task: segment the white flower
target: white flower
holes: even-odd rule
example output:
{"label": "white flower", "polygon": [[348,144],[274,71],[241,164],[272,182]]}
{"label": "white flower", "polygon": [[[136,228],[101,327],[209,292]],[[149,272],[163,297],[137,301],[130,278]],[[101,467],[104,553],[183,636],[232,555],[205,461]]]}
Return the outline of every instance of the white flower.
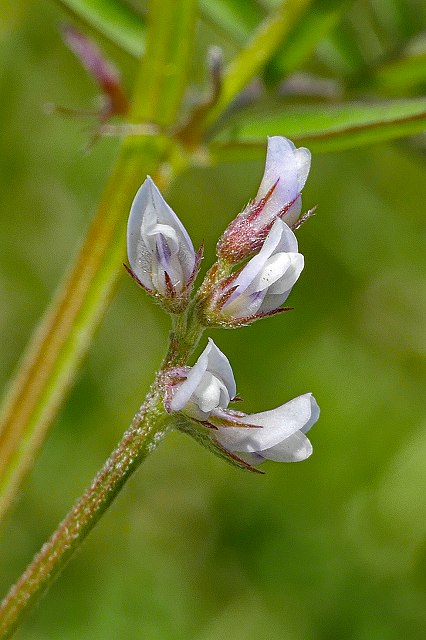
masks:
{"label": "white flower", "polygon": [[170,411],[180,411],[193,419],[213,427],[211,437],[226,451],[251,464],[257,464],[266,459],[287,462],[293,462],[306,459],[312,452],[312,446],[305,434],[319,418],[319,408],[312,394],[308,393],[298,397],[273,410],[248,415],[227,409],[229,402],[235,397],[236,387],[232,369],[226,357],[211,340],[194,366],[189,370],[184,381],[176,385],[170,405]]}
{"label": "white flower", "polygon": [[133,274],[143,287],[164,297],[169,298],[183,295],[194,278],[198,259],[189,236],[179,219],[164,199],[152,179],[148,176],[138,191],[132,205],[129,218],[127,232],[127,249],[130,266]]}
{"label": "white flower", "polygon": [[174,393],[170,406],[171,411],[179,411],[185,408],[185,413],[201,421],[207,420],[212,412],[218,408],[226,408],[236,394],[236,387],[232,369],[228,360],[210,338],[207,346],[194,365],[189,371],[185,380]]}
{"label": "white flower", "polygon": [[278,218],[274,223],[259,253],[252,258],[237,275],[235,279],[227,282],[225,291],[234,290],[226,299],[221,309],[224,316],[234,319],[245,318],[258,314],[267,315],[280,307],[286,299],[304,267],[304,256],[298,252],[298,244],[295,235],[287,225]]}
{"label": "white flower", "polygon": [[[306,182],[309,173],[311,162],[311,153],[306,147],[296,148],[293,142],[282,136],[268,137],[267,153],[264,174],[255,201],[262,201],[273,188],[271,195],[266,201],[260,214],[253,222],[254,228],[260,228],[280,214],[284,210],[285,214],[281,216],[290,226],[296,221],[301,211],[301,192]],[[286,210],[286,204],[291,206]]]}
{"label": "white flower", "polygon": [[256,196],[238,216],[231,223],[225,231],[217,246],[217,256],[235,264],[259,250],[267,234],[276,219],[280,218],[290,226],[296,224],[301,212],[301,192],[305,184],[310,169],[311,155],[308,149],[302,147],[297,149],[293,143],[285,137],[276,136],[268,138],[268,143],[264,174]]}

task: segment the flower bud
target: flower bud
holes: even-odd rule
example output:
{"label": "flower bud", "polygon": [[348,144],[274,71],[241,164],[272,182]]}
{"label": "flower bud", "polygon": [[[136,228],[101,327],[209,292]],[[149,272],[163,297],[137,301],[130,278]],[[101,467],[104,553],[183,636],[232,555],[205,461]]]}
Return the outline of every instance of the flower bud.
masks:
{"label": "flower bud", "polygon": [[213,443],[222,455],[242,466],[250,467],[254,464],[258,464],[267,459],[285,462],[294,462],[306,459],[312,452],[311,443],[305,435],[319,418],[319,408],[311,393],[304,394],[272,410],[249,415],[228,409],[228,404],[235,397],[236,389],[232,369],[226,357],[210,339],[208,345],[194,366],[180,375],[187,378],[175,385],[168,407],[169,412],[180,412],[192,420],[210,428],[206,443],[199,431],[191,434],[208,446]]}
{"label": "flower bud", "polygon": [[131,208],[127,231],[127,250],[131,274],[143,288],[156,297],[171,311],[180,311],[186,303],[190,287],[197,273],[202,253],[195,253],[190,237],[179,219],[164,199],[152,179],[148,176],[136,195]]}
{"label": "flower bud", "polygon": [[308,149],[302,147],[297,149],[293,143],[285,137],[276,136],[268,138],[267,153],[264,174],[257,195],[227,228],[217,246],[217,256],[234,264],[247,257],[259,249],[276,219],[281,217],[290,227],[296,223],[301,213],[301,192],[305,184],[310,169],[311,155]]}
{"label": "flower bud", "polygon": [[279,309],[289,295],[292,288],[304,267],[304,256],[298,252],[298,245],[296,237],[289,227],[279,219],[276,219],[259,253],[249,260],[247,264],[234,274],[218,283],[205,303],[203,314],[208,323],[231,327],[247,324],[259,318],[274,314],[285,309]]}
{"label": "flower bud", "polygon": [[87,71],[94,79],[102,90],[103,96],[105,102],[99,115],[103,121],[115,115],[125,115],[128,111],[128,101],[123,89],[119,72],[111,62],[105,58],[101,51],[95,44],[76,28],[70,25],[67,25],[62,28],[62,34],[66,43],[80,61]]}

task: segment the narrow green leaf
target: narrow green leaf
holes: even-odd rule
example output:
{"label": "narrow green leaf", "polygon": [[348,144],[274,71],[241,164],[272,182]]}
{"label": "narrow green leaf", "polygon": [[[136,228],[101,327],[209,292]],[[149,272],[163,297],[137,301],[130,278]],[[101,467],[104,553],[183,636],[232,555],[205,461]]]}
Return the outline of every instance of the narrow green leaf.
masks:
{"label": "narrow green leaf", "polygon": [[315,0],[306,10],[285,41],[267,67],[267,79],[273,82],[277,82],[300,67],[303,63],[315,49],[318,44],[330,30],[334,28],[353,0]]}
{"label": "narrow green leaf", "polygon": [[371,84],[375,90],[386,92],[387,95],[396,95],[417,89],[424,90],[426,87],[426,51],[421,53],[415,54],[397,59],[387,63],[377,68],[371,79]]}
{"label": "narrow green leaf", "polygon": [[249,157],[257,157],[259,152],[264,153],[266,135],[286,135],[298,145],[307,145],[312,151],[323,152],[335,151],[421,133],[426,130],[426,98],[419,99],[391,101],[380,103],[350,103],[339,105],[315,105],[286,108],[282,107],[274,112],[264,113],[251,109],[237,117],[224,129],[216,135],[211,144],[212,155],[216,160],[220,159],[241,157],[241,149],[245,150]]}
{"label": "narrow green leaf", "polygon": [[56,0],[70,14],[102,35],[135,58],[139,58],[143,54],[145,46],[145,27],[142,17],[126,3],[119,0]]}
{"label": "narrow green leaf", "polygon": [[205,120],[205,125],[210,125],[218,118],[234,99],[259,72],[275,53],[280,45],[284,42],[289,33],[296,23],[307,6],[311,4],[312,0],[286,0],[280,4],[279,8],[268,16],[259,26],[245,48],[234,58],[225,71],[222,89],[218,102],[208,113]]}
{"label": "narrow green leaf", "polygon": [[366,66],[366,60],[358,38],[351,28],[343,21],[338,28],[333,30],[318,44],[317,55],[320,61],[329,67],[330,71],[335,75],[348,77],[363,73]]}
{"label": "narrow green leaf", "polygon": [[415,33],[418,32],[418,15],[411,3],[406,0],[386,0],[386,2],[374,2],[370,5],[378,28],[387,35],[393,49],[397,48],[400,43],[406,41]]}
{"label": "narrow green leaf", "polygon": [[[128,4],[122,0],[56,0],[60,5],[74,17],[99,33],[134,57],[140,57],[144,51],[144,40],[145,26],[143,17]],[[243,45],[248,39],[265,16],[265,12],[255,0],[200,0],[199,5],[200,14],[205,21],[210,23],[236,44]]]}
{"label": "narrow green leaf", "polygon": [[199,0],[200,12],[204,19],[220,30],[237,44],[243,45],[252,34],[258,25],[265,16],[265,11],[262,10],[258,3],[253,0]]}

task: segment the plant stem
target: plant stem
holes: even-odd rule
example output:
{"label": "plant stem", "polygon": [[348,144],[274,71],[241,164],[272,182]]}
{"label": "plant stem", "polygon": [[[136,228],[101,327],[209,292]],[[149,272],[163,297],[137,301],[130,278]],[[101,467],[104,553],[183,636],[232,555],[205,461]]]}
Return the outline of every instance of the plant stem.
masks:
{"label": "plant stem", "polygon": [[153,451],[177,419],[166,412],[163,402],[163,374],[167,368],[185,364],[198,342],[205,328],[199,322],[193,300],[184,312],[173,317],[173,321],[168,352],[144,403],[140,408],[118,446],[107,460],[87,490],[59,526],[6,596],[0,606],[0,640],[9,638],[25,616],[60,573],[73,554],[112,502],[130,476],[148,454]]}
{"label": "plant stem", "polygon": [[10,637],[28,611],[34,606],[49,586],[60,573],[74,552],[83,541],[122,488],[126,481],[148,454],[153,451],[176,421],[176,417],[171,417],[164,408],[163,397],[164,388],[163,375],[168,368],[186,364],[189,357],[197,345],[204,329],[198,319],[196,306],[193,300],[184,312],[172,318],[172,327],[168,352],[144,403],[140,408],[118,446],[108,459],[87,490],[59,526],[6,596],[0,606],[0,640],[5,640]]}
{"label": "plant stem", "polygon": [[158,375],[145,401],[133,420],[118,446],[108,459],[87,490],[59,526],[48,542],[46,542],[21,577],[11,589],[0,606],[0,639],[4,640],[10,637],[25,615],[36,603],[48,587],[59,574],[75,551],[114,499],[126,481],[148,454],[153,451],[171,426],[171,418],[164,410]]}
{"label": "plant stem", "polygon": [[[154,136],[129,137],[124,141],[117,163],[107,184],[97,213],[75,263],[32,337],[16,376],[8,390],[0,411],[0,520],[10,506],[21,483],[30,468],[43,439],[63,400],[113,294],[124,257],[125,235],[128,209],[134,195],[147,173],[156,174],[159,166],[172,153],[173,143],[159,133]],[[174,122],[186,82],[191,51],[196,10],[195,0],[149,0],[146,57],[141,66],[136,81],[130,117],[130,122],[156,122],[161,130]],[[173,170],[168,173],[168,183],[173,177]],[[167,185],[164,180],[160,186],[163,190]]]}
{"label": "plant stem", "polygon": [[197,346],[200,339],[205,329],[205,327],[200,323],[195,300],[190,302],[187,310],[183,313],[172,317],[172,327],[169,338],[169,347],[168,352],[163,361],[162,369],[165,369],[185,365],[190,356]]}

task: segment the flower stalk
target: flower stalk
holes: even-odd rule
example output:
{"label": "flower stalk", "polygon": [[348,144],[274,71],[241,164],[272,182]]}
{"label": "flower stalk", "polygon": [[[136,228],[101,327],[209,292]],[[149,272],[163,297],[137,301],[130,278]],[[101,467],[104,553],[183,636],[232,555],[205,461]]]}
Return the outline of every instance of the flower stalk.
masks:
{"label": "flower stalk", "polygon": [[114,499],[127,480],[147,455],[153,451],[166,434],[173,420],[164,410],[161,393],[160,374],[153,384],[145,400],[116,449],[107,460],[87,490],[60,524],[48,542],[46,542],[21,577],[11,589],[0,606],[0,639],[5,640],[11,636],[24,616],[36,603],[62,570],[77,548],[82,542]]}
{"label": "flower stalk", "polygon": [[167,371],[185,364],[201,338],[204,328],[199,322],[194,303],[190,303],[184,312],[172,316],[172,328],[169,338],[169,349],[143,404],[135,415],[131,424],[117,447],[109,457],[86,491],[41,549],[19,579],[12,587],[0,606],[0,640],[5,640],[11,636],[26,614],[30,611],[50,585],[61,572],[75,551],[83,541],[115,498],[127,480],[138,467],[148,454],[152,453],[168,432],[179,420],[179,416],[168,413],[164,405],[165,387],[167,380]]}

